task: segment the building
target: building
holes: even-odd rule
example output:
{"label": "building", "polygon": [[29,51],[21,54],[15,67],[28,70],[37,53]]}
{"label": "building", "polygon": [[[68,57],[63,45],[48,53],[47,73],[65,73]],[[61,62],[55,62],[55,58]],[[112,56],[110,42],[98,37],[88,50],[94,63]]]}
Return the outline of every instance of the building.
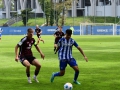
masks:
{"label": "building", "polygon": [[[67,16],[71,17],[84,16],[105,16],[116,17],[116,16],[120,17],[120,11],[119,13],[120,4],[120,0],[77,0],[77,2],[74,0],[73,0],[71,9],[68,10],[67,12],[68,12]],[[26,8],[32,8],[34,13],[36,13],[40,15],[40,16],[44,16],[43,15],[44,12],[43,12],[39,3],[38,0],[2,0],[3,7],[0,10],[0,18],[10,18],[12,17],[12,13],[17,12],[19,13],[17,14],[20,14],[22,9],[23,10]],[[53,0],[54,4],[55,3],[59,2],[59,0]]]}

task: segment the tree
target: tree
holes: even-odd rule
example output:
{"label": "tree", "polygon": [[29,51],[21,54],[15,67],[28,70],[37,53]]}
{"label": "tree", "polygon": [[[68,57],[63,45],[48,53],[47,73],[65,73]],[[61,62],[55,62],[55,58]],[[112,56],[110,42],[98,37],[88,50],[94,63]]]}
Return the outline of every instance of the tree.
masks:
{"label": "tree", "polygon": [[24,25],[25,26],[26,26],[28,21],[30,17],[30,12],[33,10],[30,8],[26,8],[26,9],[21,11],[22,21]]}
{"label": "tree", "polygon": [[41,7],[43,11],[44,12],[46,17],[46,22],[48,26],[49,22],[52,27],[53,23],[53,22],[55,18],[55,23],[57,27],[59,23],[59,20],[61,19],[60,23],[63,27],[65,20],[65,14],[67,14],[67,12],[66,11],[71,8],[72,4],[72,0],[59,0],[59,2],[55,3],[53,3],[53,0],[39,0]]}

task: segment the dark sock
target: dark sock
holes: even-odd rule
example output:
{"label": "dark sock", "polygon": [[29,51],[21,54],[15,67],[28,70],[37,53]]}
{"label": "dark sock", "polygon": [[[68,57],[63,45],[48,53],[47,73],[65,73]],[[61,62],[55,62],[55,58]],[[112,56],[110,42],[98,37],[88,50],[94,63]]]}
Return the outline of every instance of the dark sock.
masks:
{"label": "dark sock", "polygon": [[60,72],[58,72],[53,75],[55,76],[60,76]]}
{"label": "dark sock", "polygon": [[39,72],[39,70],[35,70],[35,75],[37,76]]}
{"label": "dark sock", "polygon": [[78,77],[79,73],[79,71],[77,72],[75,72],[74,77],[75,82],[76,81]]}
{"label": "dark sock", "polygon": [[30,77],[30,72],[28,72],[26,73],[27,77]]}

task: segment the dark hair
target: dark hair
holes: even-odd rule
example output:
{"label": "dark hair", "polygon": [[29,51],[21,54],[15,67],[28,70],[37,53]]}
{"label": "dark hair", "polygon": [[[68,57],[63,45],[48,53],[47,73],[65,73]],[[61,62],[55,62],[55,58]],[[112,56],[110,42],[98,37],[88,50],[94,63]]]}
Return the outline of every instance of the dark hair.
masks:
{"label": "dark hair", "polygon": [[71,29],[67,29],[66,32],[67,33],[65,34],[72,35],[72,30]]}
{"label": "dark hair", "polygon": [[30,30],[34,30],[32,28],[28,28],[27,32],[29,32]]}

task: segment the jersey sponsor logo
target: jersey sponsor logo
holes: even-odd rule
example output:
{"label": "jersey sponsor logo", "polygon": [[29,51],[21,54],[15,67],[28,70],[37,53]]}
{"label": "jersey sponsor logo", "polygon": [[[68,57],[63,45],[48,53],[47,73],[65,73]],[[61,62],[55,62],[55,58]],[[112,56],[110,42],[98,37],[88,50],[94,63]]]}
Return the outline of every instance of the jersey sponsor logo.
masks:
{"label": "jersey sponsor logo", "polygon": [[31,49],[31,45],[30,47],[27,47],[27,49]]}

